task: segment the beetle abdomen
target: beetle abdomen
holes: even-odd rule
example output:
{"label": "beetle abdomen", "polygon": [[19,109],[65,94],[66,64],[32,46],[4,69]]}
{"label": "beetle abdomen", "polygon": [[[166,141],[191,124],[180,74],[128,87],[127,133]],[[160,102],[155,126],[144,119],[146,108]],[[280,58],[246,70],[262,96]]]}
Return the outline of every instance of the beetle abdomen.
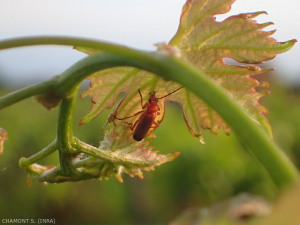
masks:
{"label": "beetle abdomen", "polygon": [[140,117],[140,121],[139,121],[135,130],[134,131],[133,135],[133,139],[137,141],[141,141],[146,135],[150,129],[152,125],[154,120],[155,120],[156,115],[154,116],[151,114],[145,114]]}

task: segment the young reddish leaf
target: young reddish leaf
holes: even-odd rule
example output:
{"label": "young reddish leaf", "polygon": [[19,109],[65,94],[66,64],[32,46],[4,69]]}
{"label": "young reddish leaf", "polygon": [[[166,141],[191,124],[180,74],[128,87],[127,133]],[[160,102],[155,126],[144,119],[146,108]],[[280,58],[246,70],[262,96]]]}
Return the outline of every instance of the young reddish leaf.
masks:
{"label": "young reddish leaf", "polygon": [[[183,8],[178,31],[170,42],[171,46],[165,45],[158,45],[159,53],[176,56],[178,52],[172,50],[171,45],[181,50],[181,55],[205,73],[221,86],[247,110],[252,119],[258,122],[271,134],[271,128],[263,113],[269,113],[266,109],[258,103],[258,100],[268,92],[257,93],[254,87],[261,86],[267,87],[267,83],[260,83],[249,76],[272,70],[270,69],[262,69],[258,66],[248,64],[256,64],[274,58],[276,54],[289,50],[294,44],[296,40],[280,43],[269,37],[274,31],[265,32],[261,30],[273,23],[258,24],[252,19],[265,12],[249,13],[232,16],[221,22],[215,22],[215,15],[228,12],[234,0],[188,0]],[[113,122],[117,127],[125,122],[114,117],[122,118],[133,115],[142,109],[138,92],[139,88],[143,96],[143,103],[149,99],[148,93],[154,90],[157,91],[157,97],[163,96],[179,88],[180,84],[170,81],[165,81],[153,74],[139,69],[127,67],[117,67],[97,72],[88,78],[91,82],[91,86],[82,96],[91,96],[93,105],[89,114],[81,120],[80,124],[89,122],[105,109],[112,107],[118,94],[126,90],[126,94],[109,118],[109,122]],[[202,129],[210,129],[218,135],[220,128],[224,128],[226,133],[230,134],[230,128],[220,116],[203,101],[187,89],[182,89],[158,102],[162,113],[155,119],[158,124],[162,121],[164,114],[164,100],[176,101],[181,104],[185,120],[191,133],[195,136],[202,136]],[[224,58],[231,58],[245,65],[229,65],[224,62]],[[88,54],[94,54],[97,50],[77,47],[77,49]],[[133,117],[125,121],[129,123],[136,121],[139,117]]]}
{"label": "young reddish leaf", "polygon": [[113,161],[107,161],[93,157],[92,156],[86,159],[81,160],[76,162],[75,165],[80,172],[81,170],[84,176],[88,176],[98,178],[103,178],[108,179],[109,176],[115,176],[119,182],[123,182],[122,177],[122,173],[126,173],[132,176],[136,175],[143,179],[142,169],[146,171],[154,170],[154,166],[158,166],[166,162],[171,161],[177,157],[180,153],[157,154],[158,151],[151,151],[155,147],[149,145],[151,141],[147,141],[135,142],[132,138],[132,133],[127,129],[123,130],[125,131],[119,132],[115,130],[106,131],[104,139],[100,144],[99,151],[109,151],[115,160]]}
{"label": "young reddish leaf", "polygon": [[0,156],[2,155],[4,142],[6,140],[8,140],[7,133],[7,131],[2,128],[0,128]]}
{"label": "young reddish leaf", "polygon": [[[31,183],[32,178],[38,178],[40,182],[55,183],[59,183],[69,181],[80,181],[94,178],[102,180],[102,178],[107,179],[111,176],[115,176],[118,181],[123,182],[121,174],[126,173],[133,177],[136,175],[143,179],[143,174],[142,170],[147,171],[154,170],[154,167],[173,160],[180,154],[177,152],[166,154],[157,154],[159,151],[152,151],[155,147],[150,145],[150,140],[138,142],[134,141],[130,129],[115,128],[114,130],[106,131],[104,139],[101,143],[99,149],[93,148],[89,154],[80,154],[72,158],[72,163],[76,169],[73,173],[67,174],[59,167],[49,166],[45,167],[38,164],[33,164],[26,167],[22,167],[28,174],[28,184]],[[22,161],[27,160],[24,158],[20,158],[20,165],[22,165]]]}
{"label": "young reddish leaf", "polygon": [[[39,164],[35,163],[33,164],[32,164],[27,167],[22,167],[27,173],[27,186],[30,187],[32,183],[32,179],[34,178],[38,178],[42,176],[43,174],[48,173],[57,169],[55,166],[43,166]],[[27,160],[23,157],[19,160],[22,161]],[[44,182],[42,183],[45,185],[48,183]]]}

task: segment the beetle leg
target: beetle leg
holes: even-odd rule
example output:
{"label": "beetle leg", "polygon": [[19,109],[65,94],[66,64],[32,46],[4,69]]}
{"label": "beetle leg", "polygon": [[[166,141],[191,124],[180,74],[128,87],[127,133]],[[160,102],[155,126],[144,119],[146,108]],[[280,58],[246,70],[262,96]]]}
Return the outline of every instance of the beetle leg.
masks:
{"label": "beetle leg", "polygon": [[131,116],[130,116],[123,118],[118,118],[114,115],[113,115],[115,119],[122,120],[126,119],[131,118],[138,115],[143,112],[145,111],[143,110],[142,110],[138,112]]}
{"label": "beetle leg", "polygon": [[154,120],[152,124],[155,126],[153,127],[150,128],[156,128],[160,125],[156,122]]}
{"label": "beetle leg", "polygon": [[138,89],[139,94],[141,99],[141,105],[142,109],[144,109],[148,107],[149,103],[148,102],[143,105],[143,101],[141,91],[140,93],[140,89]]}
{"label": "beetle leg", "polygon": [[138,120],[133,123],[135,124],[131,123],[125,122],[126,123],[130,126],[130,129],[132,132],[138,123],[140,121]]}
{"label": "beetle leg", "polygon": [[146,104],[142,106],[142,109],[144,109],[148,107],[149,105],[148,101],[147,103],[144,103]]}
{"label": "beetle leg", "polygon": [[142,109],[144,109],[148,107],[149,105],[148,101],[147,104],[146,102],[144,106],[142,106]]}
{"label": "beetle leg", "polygon": [[141,100],[141,105],[144,110],[143,106],[144,108],[143,103],[142,95],[139,88],[138,91],[138,92],[140,96]]}
{"label": "beetle leg", "polygon": [[130,126],[134,125],[133,124],[133,123],[124,122],[125,125],[125,123],[128,124]]}

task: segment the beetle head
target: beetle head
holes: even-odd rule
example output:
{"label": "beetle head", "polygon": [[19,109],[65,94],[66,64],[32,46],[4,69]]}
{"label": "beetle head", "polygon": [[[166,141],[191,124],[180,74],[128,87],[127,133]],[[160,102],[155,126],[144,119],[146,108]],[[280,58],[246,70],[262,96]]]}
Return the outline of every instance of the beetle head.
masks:
{"label": "beetle head", "polygon": [[153,91],[149,93],[150,96],[148,101],[149,103],[153,102],[157,102],[158,100],[155,95],[156,93],[156,91]]}

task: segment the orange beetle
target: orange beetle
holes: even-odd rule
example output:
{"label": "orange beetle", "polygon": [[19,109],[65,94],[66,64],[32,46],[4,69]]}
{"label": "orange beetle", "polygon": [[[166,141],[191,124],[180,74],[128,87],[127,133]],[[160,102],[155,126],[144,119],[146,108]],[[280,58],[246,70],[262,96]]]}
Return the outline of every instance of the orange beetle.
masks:
{"label": "orange beetle", "polygon": [[130,129],[135,132],[133,132],[133,139],[137,141],[141,141],[146,135],[149,132],[150,128],[156,128],[160,125],[155,121],[156,115],[157,117],[160,113],[160,109],[157,103],[159,99],[165,98],[166,97],[174,93],[184,87],[180,87],[174,91],[162,97],[158,98],[156,98],[155,94],[157,93],[154,91],[149,93],[150,96],[148,102],[143,105],[142,95],[139,89],[138,91],[139,95],[140,93],[142,110],[134,114],[134,115],[123,118],[117,118],[117,117],[113,115],[115,119],[122,120],[126,119],[131,118],[140,114],[141,114],[138,120],[133,123],[129,123],[125,122],[130,125]]}

